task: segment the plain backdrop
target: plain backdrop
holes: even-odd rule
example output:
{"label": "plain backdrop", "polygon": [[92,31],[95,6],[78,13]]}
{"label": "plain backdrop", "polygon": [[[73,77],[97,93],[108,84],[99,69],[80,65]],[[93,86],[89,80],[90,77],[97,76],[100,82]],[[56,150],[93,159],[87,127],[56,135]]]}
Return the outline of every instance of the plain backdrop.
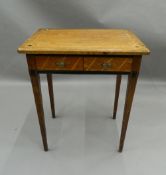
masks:
{"label": "plain backdrop", "polygon": [[[34,175],[38,174],[43,175],[47,174],[70,175],[108,175],[112,174],[119,175],[166,175],[166,140],[165,138],[166,128],[165,106],[166,102],[166,85],[165,80],[166,66],[166,60],[165,56],[166,48],[166,0],[0,0],[0,175],[11,175],[29,174]],[[141,69],[140,81],[138,83],[134,100],[123,153],[119,154],[117,151],[120,134],[127,81],[122,81],[119,103],[116,120],[112,120],[112,116],[115,85],[115,76],[101,75],[54,75],[54,79],[56,119],[52,119],[48,94],[47,83],[43,81],[42,84],[43,100],[46,123],[48,142],[50,150],[46,153],[43,150],[41,138],[31,85],[29,79],[25,55],[17,54],[17,47],[39,28],[118,28],[129,29],[139,36],[151,51],[150,56],[144,56]]]}
{"label": "plain backdrop", "polygon": [[144,57],[142,65],[141,78],[164,80],[166,79],[165,75],[166,71],[165,67],[166,63],[165,53],[166,49],[166,25],[165,21],[166,13],[166,1],[164,0],[116,0],[0,0],[0,80],[27,81],[28,79],[26,60],[24,55],[19,55],[16,50],[18,46],[34,32],[39,28],[113,28],[120,28],[129,29],[136,33],[151,50],[151,55]]}

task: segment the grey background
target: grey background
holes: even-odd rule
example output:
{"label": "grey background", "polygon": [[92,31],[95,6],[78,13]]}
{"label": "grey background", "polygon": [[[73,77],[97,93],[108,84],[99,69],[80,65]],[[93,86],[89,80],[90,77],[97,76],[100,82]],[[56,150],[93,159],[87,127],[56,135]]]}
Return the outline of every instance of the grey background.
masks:
{"label": "grey background", "polygon": [[0,73],[0,80],[12,80],[27,81],[28,79],[25,56],[23,55],[19,55],[16,51],[17,47],[34,32],[39,28],[47,27],[50,28],[123,28],[133,30],[145,43],[151,50],[151,56],[144,57],[143,61],[141,74],[141,78],[159,79],[165,80],[165,73],[166,71],[165,66],[166,60],[165,56],[166,38],[166,25],[165,21],[166,13],[166,4],[165,0],[124,0],[75,0],[5,0],[1,0],[0,3]]}
{"label": "grey background", "polygon": [[[165,125],[166,121],[165,113],[166,95],[166,83],[157,80],[166,80],[165,75],[165,60],[166,25],[165,21],[166,13],[166,0],[68,0],[0,0],[0,142],[0,175],[17,175],[21,174],[28,175],[44,174],[73,175],[77,174],[82,175],[108,175],[112,174],[121,175],[142,175],[147,174],[154,175],[158,174],[162,175],[166,175],[166,141],[165,137],[166,129]],[[151,55],[144,57],[141,72],[141,81],[138,81],[137,88],[132,108],[130,120],[126,137],[124,150],[122,154],[117,153],[121,127],[127,81],[122,81],[120,96],[116,120],[111,120],[113,109],[114,94],[115,86],[115,77],[102,75],[94,76],[58,75],[54,82],[55,107],[57,119],[52,120],[47,85],[45,81],[42,82],[42,92],[48,140],[50,151],[46,153],[43,150],[31,85],[29,79],[25,55],[19,55],[16,51],[18,46],[34,32],[41,27],[58,28],[124,28],[132,30],[140,37],[151,50]]]}

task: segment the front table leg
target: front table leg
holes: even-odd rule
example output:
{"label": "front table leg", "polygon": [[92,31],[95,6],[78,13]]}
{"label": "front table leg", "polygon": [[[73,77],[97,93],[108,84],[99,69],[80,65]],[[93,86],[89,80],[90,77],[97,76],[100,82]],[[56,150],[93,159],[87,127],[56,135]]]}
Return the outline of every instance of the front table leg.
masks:
{"label": "front table leg", "polygon": [[138,77],[138,73],[130,73],[128,76],[128,82],[126,94],[125,105],[124,109],[123,118],[121,133],[120,140],[119,148],[119,152],[122,152],[125,138],[127,128],[130,114],[132,103],[134,95],[136,85]]}
{"label": "front table leg", "polygon": [[42,96],[41,91],[40,78],[39,74],[35,71],[31,71],[31,69],[29,72],[31,80],[33,92],[34,93],[34,97],[36,106],[36,110],[37,110],[38,117],[40,128],[41,133],[42,137],[43,144],[44,146],[44,150],[47,151],[48,151],[48,146],[47,142],[46,129],[45,125],[44,112],[43,107]]}

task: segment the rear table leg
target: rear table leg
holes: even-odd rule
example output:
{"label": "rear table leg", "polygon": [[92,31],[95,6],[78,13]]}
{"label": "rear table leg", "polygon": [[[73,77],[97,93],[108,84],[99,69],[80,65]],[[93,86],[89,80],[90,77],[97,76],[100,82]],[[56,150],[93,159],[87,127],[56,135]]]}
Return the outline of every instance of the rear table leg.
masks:
{"label": "rear table leg", "polygon": [[116,119],[116,116],[118,104],[119,95],[121,82],[121,78],[122,76],[121,75],[117,75],[116,82],[115,96],[114,105],[113,115],[113,119]]}
{"label": "rear table leg", "polygon": [[54,105],[55,107],[54,102],[54,98],[53,87],[52,74],[50,73],[48,73],[47,76],[48,87],[50,100],[52,115],[52,117],[55,118],[55,108]]}

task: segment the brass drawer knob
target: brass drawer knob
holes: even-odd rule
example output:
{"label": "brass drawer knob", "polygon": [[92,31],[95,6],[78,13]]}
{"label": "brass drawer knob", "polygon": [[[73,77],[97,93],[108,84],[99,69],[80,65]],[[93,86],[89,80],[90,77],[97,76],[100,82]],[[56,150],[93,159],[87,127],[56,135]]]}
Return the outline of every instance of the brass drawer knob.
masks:
{"label": "brass drawer knob", "polygon": [[61,62],[56,62],[56,64],[55,62],[56,66],[61,67],[65,67],[66,63],[65,64],[62,60]]}
{"label": "brass drawer knob", "polygon": [[101,64],[102,68],[106,69],[107,68],[111,68],[112,64],[110,63],[103,63]]}

